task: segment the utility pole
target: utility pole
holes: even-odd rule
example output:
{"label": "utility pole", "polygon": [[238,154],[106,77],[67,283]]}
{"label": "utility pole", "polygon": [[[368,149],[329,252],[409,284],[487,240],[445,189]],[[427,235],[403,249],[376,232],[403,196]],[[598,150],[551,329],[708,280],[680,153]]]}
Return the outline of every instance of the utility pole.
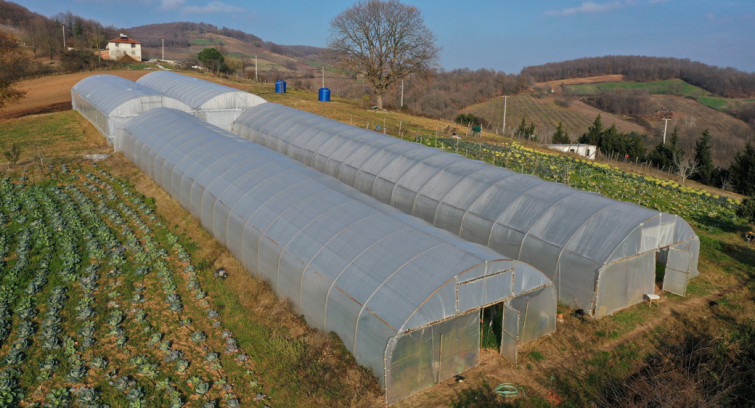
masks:
{"label": "utility pole", "polygon": [[320,68],[322,68],[322,88],[325,88],[325,80],[324,69],[324,65]]}
{"label": "utility pole", "polygon": [[504,105],[503,116],[502,131],[502,135],[505,136],[505,127],[506,119],[507,101],[507,97],[509,96],[504,96]]}
{"label": "utility pole", "polygon": [[665,145],[666,136],[667,128],[668,121],[671,120],[668,118],[663,118],[664,122],[665,121],[663,137],[663,145]]}
{"label": "utility pole", "polygon": [[400,104],[400,108],[403,108],[404,104],[404,80],[402,80],[401,83],[401,93]]}
{"label": "utility pole", "polygon": [[257,55],[255,55],[255,82],[258,82],[258,72]]}
{"label": "utility pole", "polygon": [[164,47],[164,36],[160,36],[161,40],[162,58],[163,62],[165,60]]}
{"label": "utility pole", "polygon": [[64,52],[66,47],[65,30],[65,26],[64,24],[60,24],[62,25],[63,41],[63,50]]}

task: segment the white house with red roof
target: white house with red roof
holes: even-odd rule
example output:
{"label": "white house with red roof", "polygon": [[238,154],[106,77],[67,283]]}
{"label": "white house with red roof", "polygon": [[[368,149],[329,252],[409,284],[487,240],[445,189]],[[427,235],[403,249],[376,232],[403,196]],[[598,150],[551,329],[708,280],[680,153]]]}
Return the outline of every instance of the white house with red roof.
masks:
{"label": "white house with red roof", "polygon": [[137,61],[141,61],[142,57],[141,48],[141,43],[135,40],[131,39],[125,34],[121,33],[118,38],[110,40],[107,45],[107,57],[111,60],[121,60],[125,55]]}

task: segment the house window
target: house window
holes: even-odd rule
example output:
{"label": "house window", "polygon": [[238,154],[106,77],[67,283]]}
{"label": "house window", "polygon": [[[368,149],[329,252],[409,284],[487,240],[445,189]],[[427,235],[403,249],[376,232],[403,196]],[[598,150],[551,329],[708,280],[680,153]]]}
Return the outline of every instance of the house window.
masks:
{"label": "house window", "polygon": [[131,48],[135,48],[135,44],[133,42],[131,45]]}

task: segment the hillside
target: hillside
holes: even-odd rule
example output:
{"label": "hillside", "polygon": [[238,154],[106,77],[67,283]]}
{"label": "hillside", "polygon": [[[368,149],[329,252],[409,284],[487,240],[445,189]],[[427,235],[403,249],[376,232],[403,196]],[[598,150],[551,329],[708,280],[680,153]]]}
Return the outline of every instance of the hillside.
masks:
{"label": "hillside", "polygon": [[681,79],[688,83],[702,88],[718,96],[729,97],[755,97],[755,73],[747,73],[731,68],[722,68],[684,59],[641,56],[614,56],[583,58],[528,67],[523,68],[521,73],[532,77],[539,82],[608,75],[624,75],[626,80],[636,82],[645,82],[669,79]]}
{"label": "hillside", "polygon": [[[2,281],[19,295],[9,300],[6,341],[0,348],[5,365],[2,385],[24,404],[86,400],[123,407],[134,401],[145,406],[167,406],[175,402],[197,407],[212,399],[224,406],[286,406],[380,407],[377,380],[358,367],[336,337],[307,328],[289,304],[274,297],[269,286],[250,277],[224,247],[210,237],[195,218],[119,153],[95,164],[81,158],[83,154],[109,152],[103,138],[78,114],[71,110],[0,121],[1,144],[19,143],[22,153],[18,164],[0,166],[0,212],[10,233],[2,233],[8,270],[19,269],[19,259],[28,259],[31,274],[6,274]],[[755,249],[740,237],[750,227],[733,214],[738,200],[711,188],[700,189],[646,173],[635,173],[636,167],[625,164],[588,161],[540,149],[534,145],[488,134],[458,141],[441,137],[454,128],[450,123],[401,113],[364,110],[356,101],[335,97],[331,103],[317,103],[315,93],[296,90],[275,95],[270,84],[198,76],[253,92],[273,101],[369,128],[388,122],[388,133],[590,191],[685,217],[701,237],[700,276],[691,281],[687,296],[662,295],[659,306],[639,304],[602,319],[586,319],[562,305],[557,333],[520,347],[518,368],[506,362],[492,349],[483,350],[480,365],[464,373],[464,382],[449,380],[398,403],[401,408],[446,406],[468,394],[468,400],[502,402],[491,388],[506,381],[518,391],[517,406],[602,406],[628,406],[618,393],[645,390],[630,394],[634,401],[656,395],[666,406],[674,406],[673,399],[687,397],[696,403],[718,401],[721,406],[746,406],[752,403],[753,315],[752,277],[755,272]],[[79,250],[80,281],[65,278],[60,264],[66,253],[61,236],[74,240]],[[46,235],[56,242],[46,279],[42,279],[45,248],[40,243]],[[34,87],[23,83],[41,105],[51,82]],[[179,315],[165,299],[170,292],[179,294],[184,309]],[[47,350],[50,320],[63,346]],[[61,215],[72,228],[55,229],[48,214]],[[145,257],[161,259],[151,271],[140,269]],[[213,278],[213,271],[222,266],[230,273],[226,280]],[[88,302],[95,311],[94,317],[77,319]],[[141,255],[134,247],[149,242],[153,245]],[[684,356],[702,363],[692,368],[685,363]],[[85,239],[87,228],[96,232],[96,240]],[[32,232],[28,241],[20,239],[25,228]],[[660,389],[642,388],[642,384],[656,384]],[[47,81],[71,78],[56,75]],[[546,99],[530,98],[533,105]],[[95,330],[84,331],[90,321]]]}
{"label": "hillside", "polygon": [[144,53],[150,58],[160,58],[162,51],[162,41],[164,37],[166,59],[193,61],[201,50],[208,47],[218,48],[224,55],[245,60],[245,64],[253,67],[254,56],[257,56],[260,70],[264,73],[272,70],[286,72],[311,70],[313,62],[321,63],[325,61],[326,50],[317,47],[281,45],[266,41],[255,35],[224,27],[220,28],[210,24],[203,23],[177,22],[139,26],[123,29],[132,37],[142,42]]}
{"label": "hillside", "polygon": [[[584,132],[597,115],[601,114],[607,126],[615,123],[619,131],[647,134],[647,150],[662,139],[663,122],[654,117],[655,111],[662,106],[673,110],[677,116],[669,123],[670,127],[679,126],[682,147],[688,151],[704,129],[709,128],[713,136],[714,163],[726,166],[736,151],[755,136],[755,103],[745,97],[731,98],[716,95],[751,95],[753,75],[729,69],[722,69],[684,60],[646,57],[607,57],[582,59],[526,68],[518,75],[482,69],[474,71],[466,69],[436,72],[427,77],[412,77],[406,81],[403,110],[434,118],[454,119],[460,112],[476,114],[491,124],[491,130],[500,129],[502,118],[502,95],[511,95],[507,123],[508,128],[515,128],[525,116],[528,122],[534,123],[539,141],[547,141],[560,120],[574,140]],[[330,66],[327,50],[315,47],[279,45],[249,33],[204,23],[178,22],[117,29],[144,43],[143,57],[160,58],[164,47],[166,59],[196,63],[196,55],[207,47],[216,47],[225,55],[230,74],[252,78],[255,74],[254,60],[257,56],[257,74],[260,81],[287,80],[290,88],[315,91],[321,86],[322,67],[326,67],[326,84],[335,96],[343,96],[359,101],[362,107],[373,106],[374,94],[366,81]],[[99,61],[71,61],[68,54],[87,53],[83,49],[116,35],[116,29],[83,19],[69,12],[54,16],[68,26],[82,26],[81,34],[67,33],[67,44],[79,50],[60,56],[57,32],[50,42],[49,29],[55,22],[14,3],[0,2],[0,29],[12,32],[26,44],[28,52],[36,57],[39,69],[19,76],[28,77],[56,72],[100,68],[110,65]],[[397,85],[385,96],[386,104],[391,110],[400,108],[400,91]],[[641,111],[624,110],[638,105]],[[700,104],[714,109],[703,109]],[[38,28],[47,26],[47,31]]]}
{"label": "hillside", "polygon": [[[747,141],[755,139],[755,128],[726,112],[726,106],[745,108],[754,104],[746,100],[710,96],[710,92],[678,79],[647,82],[637,82],[621,81],[622,77],[613,75],[550,81],[536,84],[533,92],[508,97],[506,126],[511,134],[525,116],[528,124],[534,123],[539,142],[549,142],[560,120],[571,138],[575,140],[585,132],[599,113],[606,128],[614,124],[621,133],[636,132],[647,135],[646,146],[649,150],[663,139],[664,121],[655,116],[655,111],[662,106],[673,112],[673,117],[668,123],[668,133],[678,126],[681,149],[691,153],[696,140],[706,128],[711,132],[714,161],[716,165],[728,166],[735,153],[743,147]],[[500,129],[503,109],[503,98],[499,97],[462,109],[466,113],[471,113],[488,121]],[[616,104],[627,106],[632,102],[642,106],[643,114],[613,114],[595,107],[594,99],[596,95],[615,99]],[[628,99],[635,94],[640,101]],[[708,106],[718,103],[719,109]]]}

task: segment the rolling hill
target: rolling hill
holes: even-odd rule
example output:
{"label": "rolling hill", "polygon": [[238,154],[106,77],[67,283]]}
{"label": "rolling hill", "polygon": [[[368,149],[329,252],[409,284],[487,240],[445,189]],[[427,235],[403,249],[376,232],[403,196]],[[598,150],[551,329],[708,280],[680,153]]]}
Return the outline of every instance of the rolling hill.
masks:
{"label": "rolling hill", "polygon": [[[667,135],[677,126],[679,132],[680,146],[688,153],[692,152],[695,141],[706,128],[711,133],[714,161],[717,165],[727,166],[736,152],[755,137],[755,130],[745,122],[721,110],[709,106],[712,98],[722,104],[750,103],[743,99],[712,97],[709,92],[678,79],[647,82],[634,82],[620,81],[620,77],[612,75],[589,78],[576,78],[568,80],[555,80],[538,84],[534,87],[537,91],[508,97],[506,125],[508,132],[513,132],[524,117],[528,123],[534,123],[538,140],[548,143],[560,121],[573,141],[586,131],[597,115],[601,114],[604,126],[609,127],[614,124],[621,133],[636,132],[648,135],[647,144],[648,149],[662,140],[664,121],[653,114],[634,116],[613,114],[599,109],[587,103],[590,96],[602,91],[624,92],[628,90],[640,90],[647,93],[648,103],[654,110],[663,107],[673,111],[673,118],[669,121]],[[464,108],[462,111],[485,119],[500,129],[502,120],[503,98],[499,97]],[[563,103],[563,92],[570,92],[573,99],[567,104]]]}
{"label": "rolling hill", "polygon": [[257,56],[258,72],[267,73],[274,71],[288,74],[295,72],[299,75],[308,72],[313,72],[326,61],[326,50],[318,47],[280,45],[265,41],[254,35],[226,28],[219,28],[210,24],[182,22],[178,23],[168,23],[139,26],[125,29],[131,37],[139,40],[143,46],[143,53],[150,58],[160,58],[162,53],[162,41],[165,41],[165,59],[195,61],[197,54],[207,47],[217,48],[227,57],[243,60],[243,64],[253,70],[255,56]]}

